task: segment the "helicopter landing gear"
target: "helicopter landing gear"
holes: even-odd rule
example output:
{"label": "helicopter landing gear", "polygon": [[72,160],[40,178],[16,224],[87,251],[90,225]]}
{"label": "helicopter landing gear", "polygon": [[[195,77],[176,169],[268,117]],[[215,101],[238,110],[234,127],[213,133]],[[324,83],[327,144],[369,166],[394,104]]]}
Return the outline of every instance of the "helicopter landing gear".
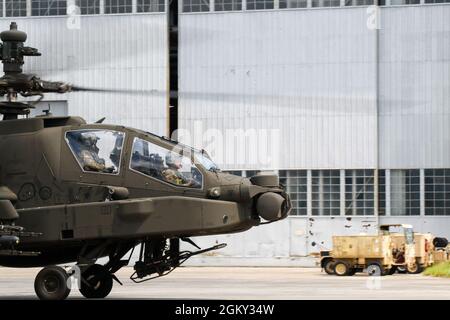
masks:
{"label": "helicopter landing gear", "polygon": [[[179,251],[179,238],[169,239],[169,245],[167,245],[167,239],[143,241],[139,258],[134,267],[135,272],[131,275],[130,279],[135,283],[139,283],[157,278],[169,274],[192,256],[223,248],[227,245],[223,243],[205,249],[201,249],[194,252],[188,251]],[[197,248],[199,247],[188,238],[182,238],[180,239],[192,244]]]}
{"label": "helicopter landing gear", "polygon": [[86,269],[82,274],[82,278],[79,290],[82,295],[87,298],[94,299],[101,299],[106,297],[111,292],[113,285],[113,277],[111,273],[103,266],[98,264],[93,264]]}
{"label": "helicopter landing gear", "polygon": [[34,287],[37,295],[41,300],[63,300],[69,295],[70,291],[67,281],[69,277],[67,273],[63,268],[56,266],[50,266],[42,269],[38,274],[35,279]]}
{"label": "helicopter landing gear", "polygon": [[[82,295],[89,299],[101,299],[107,297],[111,292],[113,285],[113,280],[123,285],[115,275],[116,272],[128,264],[136,244],[135,242],[125,242],[117,244],[112,244],[108,241],[90,248],[86,245],[82,250],[79,256],[78,265],[81,272],[81,280],[79,283],[79,290]],[[109,251],[109,260],[105,265],[95,264],[95,262],[105,251]],[[122,259],[126,253],[130,251],[131,249],[130,257],[127,259]]]}

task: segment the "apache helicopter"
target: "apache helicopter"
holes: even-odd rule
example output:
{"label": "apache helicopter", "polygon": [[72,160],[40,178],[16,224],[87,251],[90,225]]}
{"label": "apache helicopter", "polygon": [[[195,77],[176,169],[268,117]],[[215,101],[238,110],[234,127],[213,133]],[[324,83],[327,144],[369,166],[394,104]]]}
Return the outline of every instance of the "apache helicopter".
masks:
{"label": "apache helicopter", "polygon": [[[0,125],[0,146],[2,153],[0,160],[0,265],[10,267],[43,267],[36,277],[34,287],[39,299],[65,299],[70,293],[69,277],[74,276],[58,265],[72,263],[79,267],[81,278],[79,290],[86,298],[104,298],[110,293],[114,281],[121,283],[114,273],[129,264],[134,248],[140,246],[139,258],[130,277],[136,283],[167,275],[191,256],[222,248],[225,243],[201,250],[189,237],[240,232],[263,223],[270,223],[285,218],[291,209],[291,203],[276,174],[266,174],[245,178],[221,172],[204,150],[198,150],[141,130],[98,122],[91,124],[79,117],[55,117],[48,113],[31,119],[28,115],[36,102],[16,101],[19,94],[24,97],[39,96],[41,101],[44,93],[62,93],[81,91],[108,91],[100,89],[79,87],[66,83],[41,80],[38,76],[21,72],[25,56],[40,56],[37,49],[24,46],[27,34],[19,30],[13,21],[9,30],[1,33],[0,56],[5,74],[0,79],[0,94],[7,99],[0,103],[0,113],[4,115]],[[196,246],[198,251],[180,251],[180,240]],[[96,263],[98,258],[109,258],[104,265]]]}

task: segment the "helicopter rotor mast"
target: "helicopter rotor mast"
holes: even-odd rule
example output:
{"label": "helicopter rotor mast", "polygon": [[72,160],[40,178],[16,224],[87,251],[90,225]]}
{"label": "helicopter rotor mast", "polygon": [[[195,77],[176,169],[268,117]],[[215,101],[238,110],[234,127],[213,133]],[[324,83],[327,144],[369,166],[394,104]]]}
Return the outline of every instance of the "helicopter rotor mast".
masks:
{"label": "helicopter rotor mast", "polygon": [[29,109],[33,107],[29,103],[17,102],[17,98],[18,94],[26,96],[34,95],[29,91],[34,88],[33,84],[35,77],[31,75],[24,74],[22,68],[25,56],[39,56],[41,55],[36,48],[24,46],[27,36],[25,32],[17,30],[17,24],[13,21],[10,26],[10,30],[1,32],[0,35],[1,44],[0,45],[0,60],[2,61],[4,74],[0,79],[0,94],[6,97],[6,101],[0,102],[0,111],[4,116],[4,120],[17,119],[18,115],[25,115],[29,113]]}
{"label": "helicopter rotor mast", "polygon": [[[41,56],[41,53],[36,48],[30,47],[24,45],[27,39],[27,33],[18,30],[16,22],[11,22],[9,30],[0,33],[0,59],[3,65],[3,70],[4,74],[0,79],[0,96],[6,96],[6,101],[0,102],[0,114],[4,115],[3,120],[10,120],[17,119],[19,115],[29,115],[29,108],[34,108],[34,105],[42,99],[45,93],[58,93],[62,94],[74,91],[109,92],[118,92],[116,90],[100,89],[79,87],[63,82],[46,81],[33,74],[29,74],[23,73],[24,56]],[[32,102],[18,102],[17,98],[19,94],[24,97],[40,96],[39,100]],[[125,90],[117,90],[121,93],[125,92]],[[128,89],[127,94],[133,91]]]}
{"label": "helicopter rotor mast", "polygon": [[[125,89],[121,88],[117,89],[93,88],[78,86],[63,82],[42,80],[36,75],[23,73],[22,67],[24,63],[24,56],[41,56],[41,53],[36,48],[30,47],[24,45],[27,39],[27,33],[18,30],[16,22],[10,23],[10,30],[4,31],[0,33],[0,59],[3,64],[3,70],[4,74],[0,79],[0,96],[6,96],[6,101],[0,101],[0,114],[4,115],[3,120],[13,120],[18,118],[18,115],[27,115],[30,113],[29,109],[33,108],[37,102],[41,101],[45,93],[57,93],[62,94],[70,92],[110,93],[117,94],[166,95],[166,92],[157,90],[141,90]],[[19,94],[24,97],[39,96],[38,100],[32,102],[26,101],[18,102],[17,98]]]}

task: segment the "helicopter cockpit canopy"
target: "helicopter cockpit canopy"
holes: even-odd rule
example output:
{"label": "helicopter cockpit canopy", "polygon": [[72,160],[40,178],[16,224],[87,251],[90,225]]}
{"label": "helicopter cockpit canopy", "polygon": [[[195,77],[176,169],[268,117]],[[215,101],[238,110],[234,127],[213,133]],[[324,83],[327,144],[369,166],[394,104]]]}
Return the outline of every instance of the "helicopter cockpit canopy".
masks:
{"label": "helicopter cockpit canopy", "polygon": [[119,172],[121,156],[124,139],[124,133],[122,132],[111,130],[74,130],[66,133],[66,140],[71,150],[75,156],[78,162],[84,171],[88,171],[113,174],[118,174]]}
{"label": "helicopter cockpit canopy", "polygon": [[194,151],[194,158],[196,162],[197,163],[201,164],[207,171],[211,171],[215,172],[216,171],[220,171],[220,170],[217,164],[213,162],[213,160],[209,157],[207,153],[203,151],[196,151],[198,150]]}
{"label": "helicopter cockpit canopy", "polygon": [[173,185],[198,189],[202,188],[203,182],[203,178],[202,174],[193,160],[189,153],[182,152],[181,148],[167,149],[143,139],[135,138],[133,142],[132,154],[131,158],[130,169],[136,171],[145,175]]}

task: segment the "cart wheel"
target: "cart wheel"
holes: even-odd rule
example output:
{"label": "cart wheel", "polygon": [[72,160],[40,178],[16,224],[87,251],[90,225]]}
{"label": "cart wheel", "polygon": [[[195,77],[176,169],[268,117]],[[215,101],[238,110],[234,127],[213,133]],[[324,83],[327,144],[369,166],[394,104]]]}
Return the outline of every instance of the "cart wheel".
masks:
{"label": "cart wheel", "polygon": [[407,268],[407,272],[410,274],[418,274],[422,272],[423,271],[423,267],[421,266],[416,262],[411,265],[408,265]]}
{"label": "cart wheel", "polygon": [[336,261],[334,267],[334,273],[338,276],[345,276],[349,275],[350,269],[349,265],[346,262],[342,261]]}
{"label": "cart wheel", "polygon": [[329,260],[325,263],[324,268],[325,272],[329,275],[333,275],[335,274],[334,271],[334,266],[335,262],[331,259]]}
{"label": "cart wheel", "polygon": [[369,264],[367,268],[367,272],[368,276],[382,276],[383,274],[383,269],[380,265],[376,263],[371,263],[373,264]]}

